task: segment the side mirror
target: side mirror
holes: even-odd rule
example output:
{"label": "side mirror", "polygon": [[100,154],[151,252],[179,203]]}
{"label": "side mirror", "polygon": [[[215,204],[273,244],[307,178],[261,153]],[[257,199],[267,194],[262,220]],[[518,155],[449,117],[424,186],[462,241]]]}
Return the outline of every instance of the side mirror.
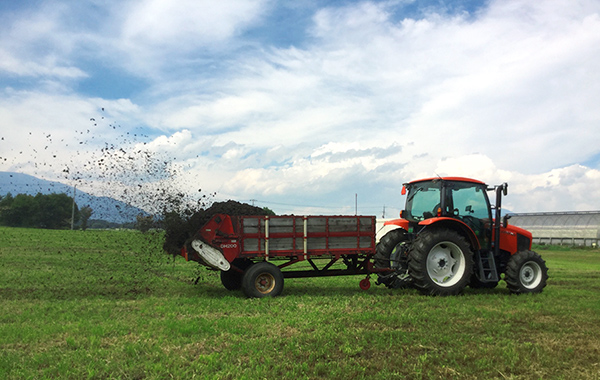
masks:
{"label": "side mirror", "polygon": [[506,196],[507,196],[508,192],[508,185],[507,183],[503,183],[503,195]]}

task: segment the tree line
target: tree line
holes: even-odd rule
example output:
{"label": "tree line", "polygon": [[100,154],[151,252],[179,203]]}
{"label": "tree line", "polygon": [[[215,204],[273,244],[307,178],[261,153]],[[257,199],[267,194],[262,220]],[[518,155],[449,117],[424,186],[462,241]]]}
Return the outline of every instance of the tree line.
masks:
{"label": "tree line", "polygon": [[73,198],[65,194],[43,194],[39,193],[35,196],[24,194],[19,194],[14,196],[10,193],[4,196],[0,196],[0,225],[14,227],[58,229],[70,228],[72,223],[83,229],[87,229],[87,223],[93,212],[89,205],[80,209],[73,201]]}
{"label": "tree line", "polygon": [[[4,196],[0,195],[0,226],[32,228],[61,229],[67,229],[71,227],[84,230],[88,228],[119,228],[136,229],[142,232],[147,232],[152,229],[165,229],[166,213],[161,217],[145,214],[138,215],[135,221],[119,224],[101,220],[91,219],[93,211],[90,206],[85,206],[80,209],[70,196],[63,193],[43,194],[39,193],[34,196],[26,194],[13,195],[9,193]],[[276,215],[273,211],[264,206],[265,215]]]}

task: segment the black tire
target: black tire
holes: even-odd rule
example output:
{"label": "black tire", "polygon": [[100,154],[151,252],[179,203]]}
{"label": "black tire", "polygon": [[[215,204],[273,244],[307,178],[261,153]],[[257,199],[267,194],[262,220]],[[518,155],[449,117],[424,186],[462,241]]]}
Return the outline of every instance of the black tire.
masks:
{"label": "black tire", "polygon": [[276,266],[267,262],[261,262],[252,265],[246,270],[242,279],[242,289],[247,297],[252,298],[274,297],[279,295],[283,291],[284,278],[280,269]]}
{"label": "black tire", "polygon": [[[241,289],[242,285],[242,279],[244,274],[232,269],[228,271],[221,271],[220,276],[221,282],[224,287],[228,290],[232,291]],[[252,265],[251,261],[243,259],[235,259],[231,264],[242,270],[245,270]]]}
{"label": "black tire", "polygon": [[[405,229],[398,228],[387,232],[380,240],[376,247],[376,252],[374,256],[374,267],[377,269],[385,269],[389,268],[397,270],[398,273],[406,272],[407,268],[407,259],[403,252],[402,245],[409,240]],[[378,274],[378,283],[383,284],[389,288],[398,288],[403,287],[404,282],[399,279],[397,275],[383,274]]]}
{"label": "black tire", "polygon": [[548,269],[544,261],[538,253],[531,251],[521,251],[513,255],[510,259],[508,263],[504,278],[510,291],[515,294],[530,293],[541,293],[547,283],[548,275]]}
{"label": "black tire", "polygon": [[409,252],[409,273],[412,278],[414,286],[423,294],[444,296],[451,295],[456,295],[462,292],[470,280],[473,272],[473,254],[465,238],[453,230],[441,229],[434,229],[421,232],[414,241]]}

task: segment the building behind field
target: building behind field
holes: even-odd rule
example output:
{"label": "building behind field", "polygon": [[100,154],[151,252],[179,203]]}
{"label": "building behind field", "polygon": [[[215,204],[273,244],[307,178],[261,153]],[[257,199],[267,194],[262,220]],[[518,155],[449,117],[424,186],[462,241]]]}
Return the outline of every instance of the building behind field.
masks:
{"label": "building behind field", "polygon": [[600,238],[600,211],[585,211],[581,212],[555,212],[533,213],[522,213],[510,214],[509,224],[523,228],[529,231],[533,234],[533,242],[539,244],[573,245],[574,246],[598,246]]}

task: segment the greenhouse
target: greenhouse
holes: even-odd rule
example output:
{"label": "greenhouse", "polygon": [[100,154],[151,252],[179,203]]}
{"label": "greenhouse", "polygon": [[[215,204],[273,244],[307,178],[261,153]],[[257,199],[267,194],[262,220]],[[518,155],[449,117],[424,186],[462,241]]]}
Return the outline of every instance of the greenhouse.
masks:
{"label": "greenhouse", "polygon": [[558,212],[536,213],[524,213],[510,214],[509,224],[523,228],[530,231],[533,235],[533,242],[539,244],[575,245],[584,246],[597,246],[600,239],[600,211],[589,211],[585,212]]}

